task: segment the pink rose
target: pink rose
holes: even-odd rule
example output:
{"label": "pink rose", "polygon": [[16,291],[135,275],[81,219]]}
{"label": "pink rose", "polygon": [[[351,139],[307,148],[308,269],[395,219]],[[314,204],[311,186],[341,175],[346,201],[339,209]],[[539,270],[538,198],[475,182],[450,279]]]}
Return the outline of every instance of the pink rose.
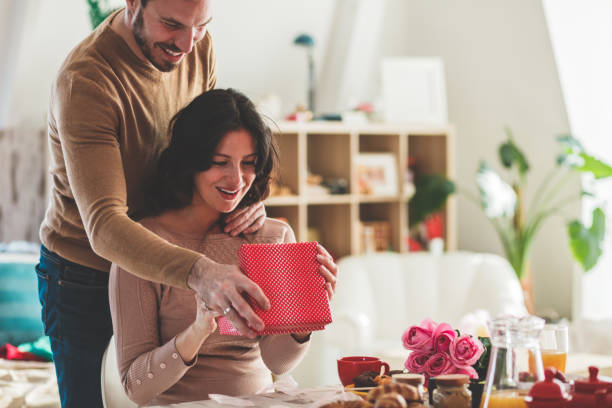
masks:
{"label": "pink rose", "polygon": [[449,349],[450,358],[456,366],[471,366],[476,363],[484,351],[484,347],[478,338],[474,338],[469,335],[463,335],[454,339],[451,343]]}
{"label": "pink rose", "polygon": [[405,368],[412,373],[421,374],[425,372],[425,365],[431,355],[428,353],[413,351],[409,355],[405,362]]}
{"label": "pink rose", "polygon": [[433,334],[436,328],[436,324],[430,319],[428,318],[423,320],[419,326],[412,326],[402,334],[402,339],[403,345],[406,349],[424,352],[429,352],[433,350]]}
{"label": "pink rose", "polygon": [[469,376],[469,377],[474,379],[478,379],[478,375],[476,370],[473,367],[469,366],[457,366],[455,367],[457,375],[458,374],[464,374]]}
{"label": "pink rose", "polygon": [[447,353],[441,352],[434,354],[429,358],[425,364],[425,371],[429,377],[435,377],[444,374],[449,374],[455,372],[455,367],[453,363],[450,359]]}
{"label": "pink rose", "polygon": [[433,334],[434,342],[434,348],[436,352],[448,352],[451,342],[457,337],[456,333],[449,324],[445,323],[440,323],[436,328]]}

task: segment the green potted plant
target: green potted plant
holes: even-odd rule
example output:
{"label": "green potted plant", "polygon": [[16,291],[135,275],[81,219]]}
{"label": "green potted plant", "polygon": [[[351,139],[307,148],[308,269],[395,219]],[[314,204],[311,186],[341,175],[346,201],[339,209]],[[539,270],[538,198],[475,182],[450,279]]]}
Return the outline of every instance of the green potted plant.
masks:
{"label": "green potted plant", "polygon": [[[476,178],[480,197],[472,197],[481,207],[495,229],[501,241],[505,255],[523,286],[526,297],[526,306],[533,312],[533,295],[531,287],[531,279],[528,269],[528,260],[533,240],[543,223],[552,215],[560,215],[569,204],[577,202],[589,192],[568,193],[566,188],[571,181],[571,174],[577,172],[591,174],[596,180],[612,176],[612,167],[587,153],[578,140],[568,135],[561,136],[557,138],[561,148],[561,152],[549,174],[544,178],[529,206],[525,204],[524,195],[530,166],[525,155],[516,144],[510,129],[506,129],[507,139],[499,148],[499,158],[503,167],[507,170],[509,181],[505,180],[485,162],[481,161]],[[585,271],[590,270],[597,262],[602,252],[601,246],[605,230],[605,214],[601,208],[595,208],[592,213],[592,224],[587,226],[577,219],[567,221],[569,244],[573,256]]]}
{"label": "green potted plant", "polygon": [[108,4],[108,0],[86,0],[89,6],[89,15],[93,30],[102,22],[113,12],[118,9],[109,9]]}
{"label": "green potted plant", "polygon": [[[415,179],[415,192],[409,201],[409,221],[411,248],[414,244],[421,248],[425,246],[432,238],[441,238],[442,232],[442,225],[435,225],[443,223],[440,216],[436,217],[436,213],[440,211],[445,204],[449,196],[455,192],[456,188],[454,183],[441,174],[434,173],[432,174],[420,174]],[[426,232],[420,231],[424,225]],[[432,230],[438,231],[432,235]]]}

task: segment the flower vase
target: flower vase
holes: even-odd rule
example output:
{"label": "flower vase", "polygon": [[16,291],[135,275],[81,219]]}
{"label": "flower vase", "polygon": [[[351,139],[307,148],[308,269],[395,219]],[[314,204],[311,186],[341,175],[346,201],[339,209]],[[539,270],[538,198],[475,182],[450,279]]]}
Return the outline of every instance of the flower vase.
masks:
{"label": "flower vase", "polygon": [[485,383],[484,381],[476,379],[471,379],[468,387],[472,394],[472,408],[480,408],[481,404],[481,400],[483,395]]}

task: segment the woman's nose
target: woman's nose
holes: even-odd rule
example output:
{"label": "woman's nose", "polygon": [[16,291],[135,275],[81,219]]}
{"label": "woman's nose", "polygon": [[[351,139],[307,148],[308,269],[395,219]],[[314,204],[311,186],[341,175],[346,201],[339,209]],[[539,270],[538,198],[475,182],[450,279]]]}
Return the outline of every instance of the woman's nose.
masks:
{"label": "woman's nose", "polygon": [[242,177],[242,172],[239,165],[237,166],[233,165],[229,167],[228,171],[227,175],[226,175],[231,182],[233,186],[234,186],[238,185],[241,181]]}

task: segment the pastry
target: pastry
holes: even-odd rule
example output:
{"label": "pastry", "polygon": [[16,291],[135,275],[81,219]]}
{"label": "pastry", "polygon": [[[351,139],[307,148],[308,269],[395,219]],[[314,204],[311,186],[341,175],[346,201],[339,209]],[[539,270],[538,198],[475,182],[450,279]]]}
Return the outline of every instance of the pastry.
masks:
{"label": "pastry", "polygon": [[379,386],[374,389],[369,391],[366,398],[368,401],[373,402],[377,401],[382,395],[389,393],[396,393],[402,396],[405,402],[421,402],[420,396],[416,387],[410,385],[397,383],[387,383]]}
{"label": "pastry", "polygon": [[376,376],[373,381],[378,385],[379,385],[392,382],[392,378],[390,376],[384,375],[378,375],[380,376]]}
{"label": "pastry", "polygon": [[366,401],[360,400],[357,400],[353,401],[337,401],[323,405],[321,408],[372,408],[372,404]]}
{"label": "pastry", "polygon": [[407,408],[407,404],[404,398],[400,394],[393,392],[389,393],[386,393],[379,397],[376,401],[374,408]]}
{"label": "pastry", "polygon": [[354,386],[357,387],[374,387],[378,385],[374,380],[374,378],[378,376],[378,373],[374,371],[367,371],[362,373],[358,376],[353,379]]}

